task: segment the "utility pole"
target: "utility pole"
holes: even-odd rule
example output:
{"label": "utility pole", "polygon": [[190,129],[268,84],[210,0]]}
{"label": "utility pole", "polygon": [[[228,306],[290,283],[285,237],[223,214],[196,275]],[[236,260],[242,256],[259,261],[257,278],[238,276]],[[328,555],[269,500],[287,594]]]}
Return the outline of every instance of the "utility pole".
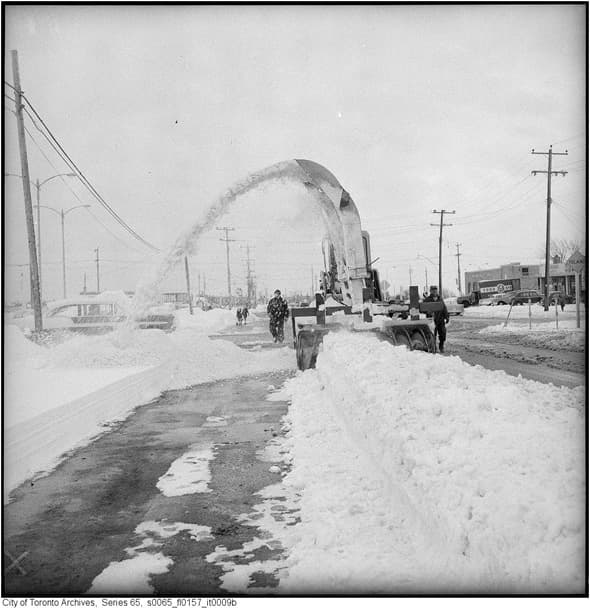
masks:
{"label": "utility pole", "polygon": [[[442,240],[443,226],[452,226],[452,224],[444,224],[444,214],[455,214],[455,210],[449,211],[443,209],[442,211],[433,210],[432,213],[436,214],[440,214],[440,223],[439,246],[439,294],[441,298],[443,297],[442,288]],[[439,224],[430,224],[433,226],[437,226]]]}
{"label": "utility pole", "polygon": [[191,290],[190,283],[190,274],[189,269],[188,256],[185,256],[184,260],[185,262],[185,272],[186,278],[187,292],[189,307],[189,311],[192,316],[193,314],[193,310]]}
{"label": "utility pole", "polygon": [[21,164],[21,171],[25,205],[25,211],[30,265],[31,285],[31,297],[34,313],[35,331],[42,331],[42,314],[39,281],[39,272],[33,218],[32,200],[31,193],[23,114],[22,96],[18,60],[18,54],[16,50],[11,50],[15,97],[16,113]]}
{"label": "utility pole", "polygon": [[99,263],[99,249],[98,247],[94,250],[96,253],[96,261],[95,259],[96,265],[96,272],[97,290],[97,294],[101,293],[100,292],[100,284]]}
{"label": "utility pole", "polygon": [[201,275],[199,271],[198,276],[198,295],[200,298],[201,294]]}
{"label": "utility pole", "polygon": [[458,271],[458,285],[459,295],[462,295],[461,282],[460,262],[460,258],[461,254],[459,251],[459,247],[462,245],[460,243],[456,243],[457,251],[456,255],[457,259]]}
{"label": "utility pole", "polygon": [[41,236],[41,228],[40,205],[40,183],[38,178],[35,183],[36,191],[36,199],[37,205],[36,204],[37,215],[37,234],[36,232],[37,239],[38,261],[39,285],[39,295],[41,303],[42,301],[42,269]]}
{"label": "utility pole", "polygon": [[547,208],[546,231],[546,244],[545,267],[544,311],[549,311],[549,292],[550,270],[550,217],[551,195],[551,176],[560,174],[565,177],[568,171],[552,171],[552,155],[568,155],[568,150],[562,153],[552,152],[552,146],[550,144],[548,152],[536,152],[533,148],[531,154],[540,154],[548,156],[548,167],[547,171],[535,170],[531,172],[535,176],[539,173],[547,173]]}
{"label": "utility pole", "polygon": [[83,289],[83,293],[86,294],[87,292],[87,274],[85,271],[83,276],[84,278]]}
{"label": "utility pole", "polygon": [[251,305],[251,302],[255,302],[256,298],[256,291],[254,277],[253,272],[252,274],[250,263],[251,263],[250,252],[250,244],[246,245],[247,257],[246,261],[247,265],[247,294],[248,304]]}
{"label": "utility pole", "polygon": [[413,267],[409,266],[409,284],[412,285],[412,268]]}
{"label": "utility pole", "polygon": [[425,265],[424,269],[425,273],[425,293],[427,293],[428,295],[429,291],[428,280],[427,268]]}
{"label": "utility pole", "polygon": [[231,277],[230,264],[229,243],[235,241],[234,239],[228,239],[228,232],[235,230],[233,227],[222,227],[220,228],[216,228],[216,230],[225,231],[225,238],[219,240],[226,242],[226,250],[227,272],[228,293],[229,299],[229,306],[231,307],[232,294],[231,293]]}

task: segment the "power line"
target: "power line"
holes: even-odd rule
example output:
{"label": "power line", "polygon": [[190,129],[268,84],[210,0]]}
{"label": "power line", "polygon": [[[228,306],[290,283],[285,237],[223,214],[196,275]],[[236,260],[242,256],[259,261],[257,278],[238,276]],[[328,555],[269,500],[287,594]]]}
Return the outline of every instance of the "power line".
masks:
{"label": "power line", "polygon": [[[109,234],[123,245],[141,253],[143,253],[126,242],[121,239],[100,220],[89,208],[85,208],[86,212],[90,214],[92,218],[104,228]],[[60,171],[50,159],[32,134],[25,125],[25,131],[31,140],[48,163],[58,174]],[[82,200],[70,186],[68,182],[60,175],[59,179],[79,202],[83,204]],[[71,169],[71,167],[66,163],[67,167]]]}
{"label": "power line", "polygon": [[[112,216],[117,222],[135,238],[147,246],[155,251],[161,251],[142,237],[118,215],[110,205],[103,198],[89,181],[71,158],[66,152],[52,132],[43,120],[29,99],[23,95],[23,97],[35,115],[49,135],[51,139],[41,130],[25,107],[25,111],[35,126],[46,138],[55,151],[65,160],[67,160],[66,164],[71,164],[71,168],[73,167],[78,174],[81,181],[90,192]],[[58,152],[55,146],[59,148]]]}

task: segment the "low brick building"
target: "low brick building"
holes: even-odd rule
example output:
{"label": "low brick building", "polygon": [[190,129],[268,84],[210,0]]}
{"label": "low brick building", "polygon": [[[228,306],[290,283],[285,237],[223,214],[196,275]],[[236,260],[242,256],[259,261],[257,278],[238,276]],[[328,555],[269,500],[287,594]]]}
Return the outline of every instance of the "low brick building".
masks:
{"label": "low brick building", "polygon": [[[544,264],[530,264],[524,265],[519,262],[513,262],[498,267],[465,272],[465,285],[467,293],[477,293],[481,299],[486,299],[499,292],[514,289],[536,289],[542,292],[544,287],[545,268]],[[567,264],[560,262],[556,259],[550,266],[550,291],[561,291],[567,295],[575,295],[575,274],[569,269]],[[581,279],[581,288],[582,298],[585,299],[586,288],[585,275],[583,272]]]}

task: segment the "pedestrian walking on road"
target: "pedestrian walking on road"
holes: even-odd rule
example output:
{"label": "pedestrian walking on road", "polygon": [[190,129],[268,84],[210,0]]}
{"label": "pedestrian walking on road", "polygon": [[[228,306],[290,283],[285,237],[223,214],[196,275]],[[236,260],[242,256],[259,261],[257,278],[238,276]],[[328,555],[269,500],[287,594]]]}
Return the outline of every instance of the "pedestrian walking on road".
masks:
{"label": "pedestrian walking on road", "polygon": [[439,345],[439,351],[444,353],[444,343],[446,339],[446,325],[449,321],[449,314],[443,299],[438,293],[438,288],[435,286],[431,286],[430,291],[430,295],[423,300],[425,302],[442,302],[443,307],[442,310],[436,311],[433,314],[433,318],[435,327],[434,338],[436,340],[438,335]]}
{"label": "pedestrian walking on road", "polygon": [[236,319],[237,317],[236,325],[241,326],[242,324],[242,309],[240,308],[238,308],[236,312]]}
{"label": "pedestrian walking on road", "polygon": [[246,322],[246,321],[249,314],[248,308],[247,307],[243,307],[242,312],[243,322],[245,326]]}
{"label": "pedestrian walking on road", "polygon": [[281,293],[279,289],[275,290],[273,298],[270,299],[267,306],[267,312],[269,316],[269,326],[270,332],[273,337],[275,343],[279,342],[282,343],[284,339],[284,322],[289,316],[289,311],[287,302],[281,297]]}

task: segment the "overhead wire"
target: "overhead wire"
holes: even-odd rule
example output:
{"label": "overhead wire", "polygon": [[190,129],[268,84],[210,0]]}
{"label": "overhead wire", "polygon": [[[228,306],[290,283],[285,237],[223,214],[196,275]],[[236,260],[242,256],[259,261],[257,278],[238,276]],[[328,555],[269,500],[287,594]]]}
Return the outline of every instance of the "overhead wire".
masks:
{"label": "overhead wire", "polygon": [[90,192],[120,225],[135,238],[154,251],[161,251],[141,236],[119,216],[116,212],[104,199],[98,192],[63,148],[57,139],[41,117],[29,99],[23,94],[21,95],[26,102],[46,131],[49,135],[42,131],[25,106],[25,111],[35,126],[44,136],[53,148],[62,158],[67,164],[73,168],[78,175],[80,180]]}
{"label": "overhead wire", "polygon": [[[85,207],[85,211],[91,215],[95,221],[101,225],[109,234],[123,245],[141,253],[141,252],[130,244],[124,241],[108,228],[89,208]],[[48,163],[55,171],[59,172],[61,170],[58,169],[47,155],[25,124],[25,131],[31,140]],[[82,204],[84,204],[83,200],[78,195],[70,186],[68,182],[60,174],[59,178],[61,181],[77,200]],[[68,164],[68,168],[72,168]]]}

